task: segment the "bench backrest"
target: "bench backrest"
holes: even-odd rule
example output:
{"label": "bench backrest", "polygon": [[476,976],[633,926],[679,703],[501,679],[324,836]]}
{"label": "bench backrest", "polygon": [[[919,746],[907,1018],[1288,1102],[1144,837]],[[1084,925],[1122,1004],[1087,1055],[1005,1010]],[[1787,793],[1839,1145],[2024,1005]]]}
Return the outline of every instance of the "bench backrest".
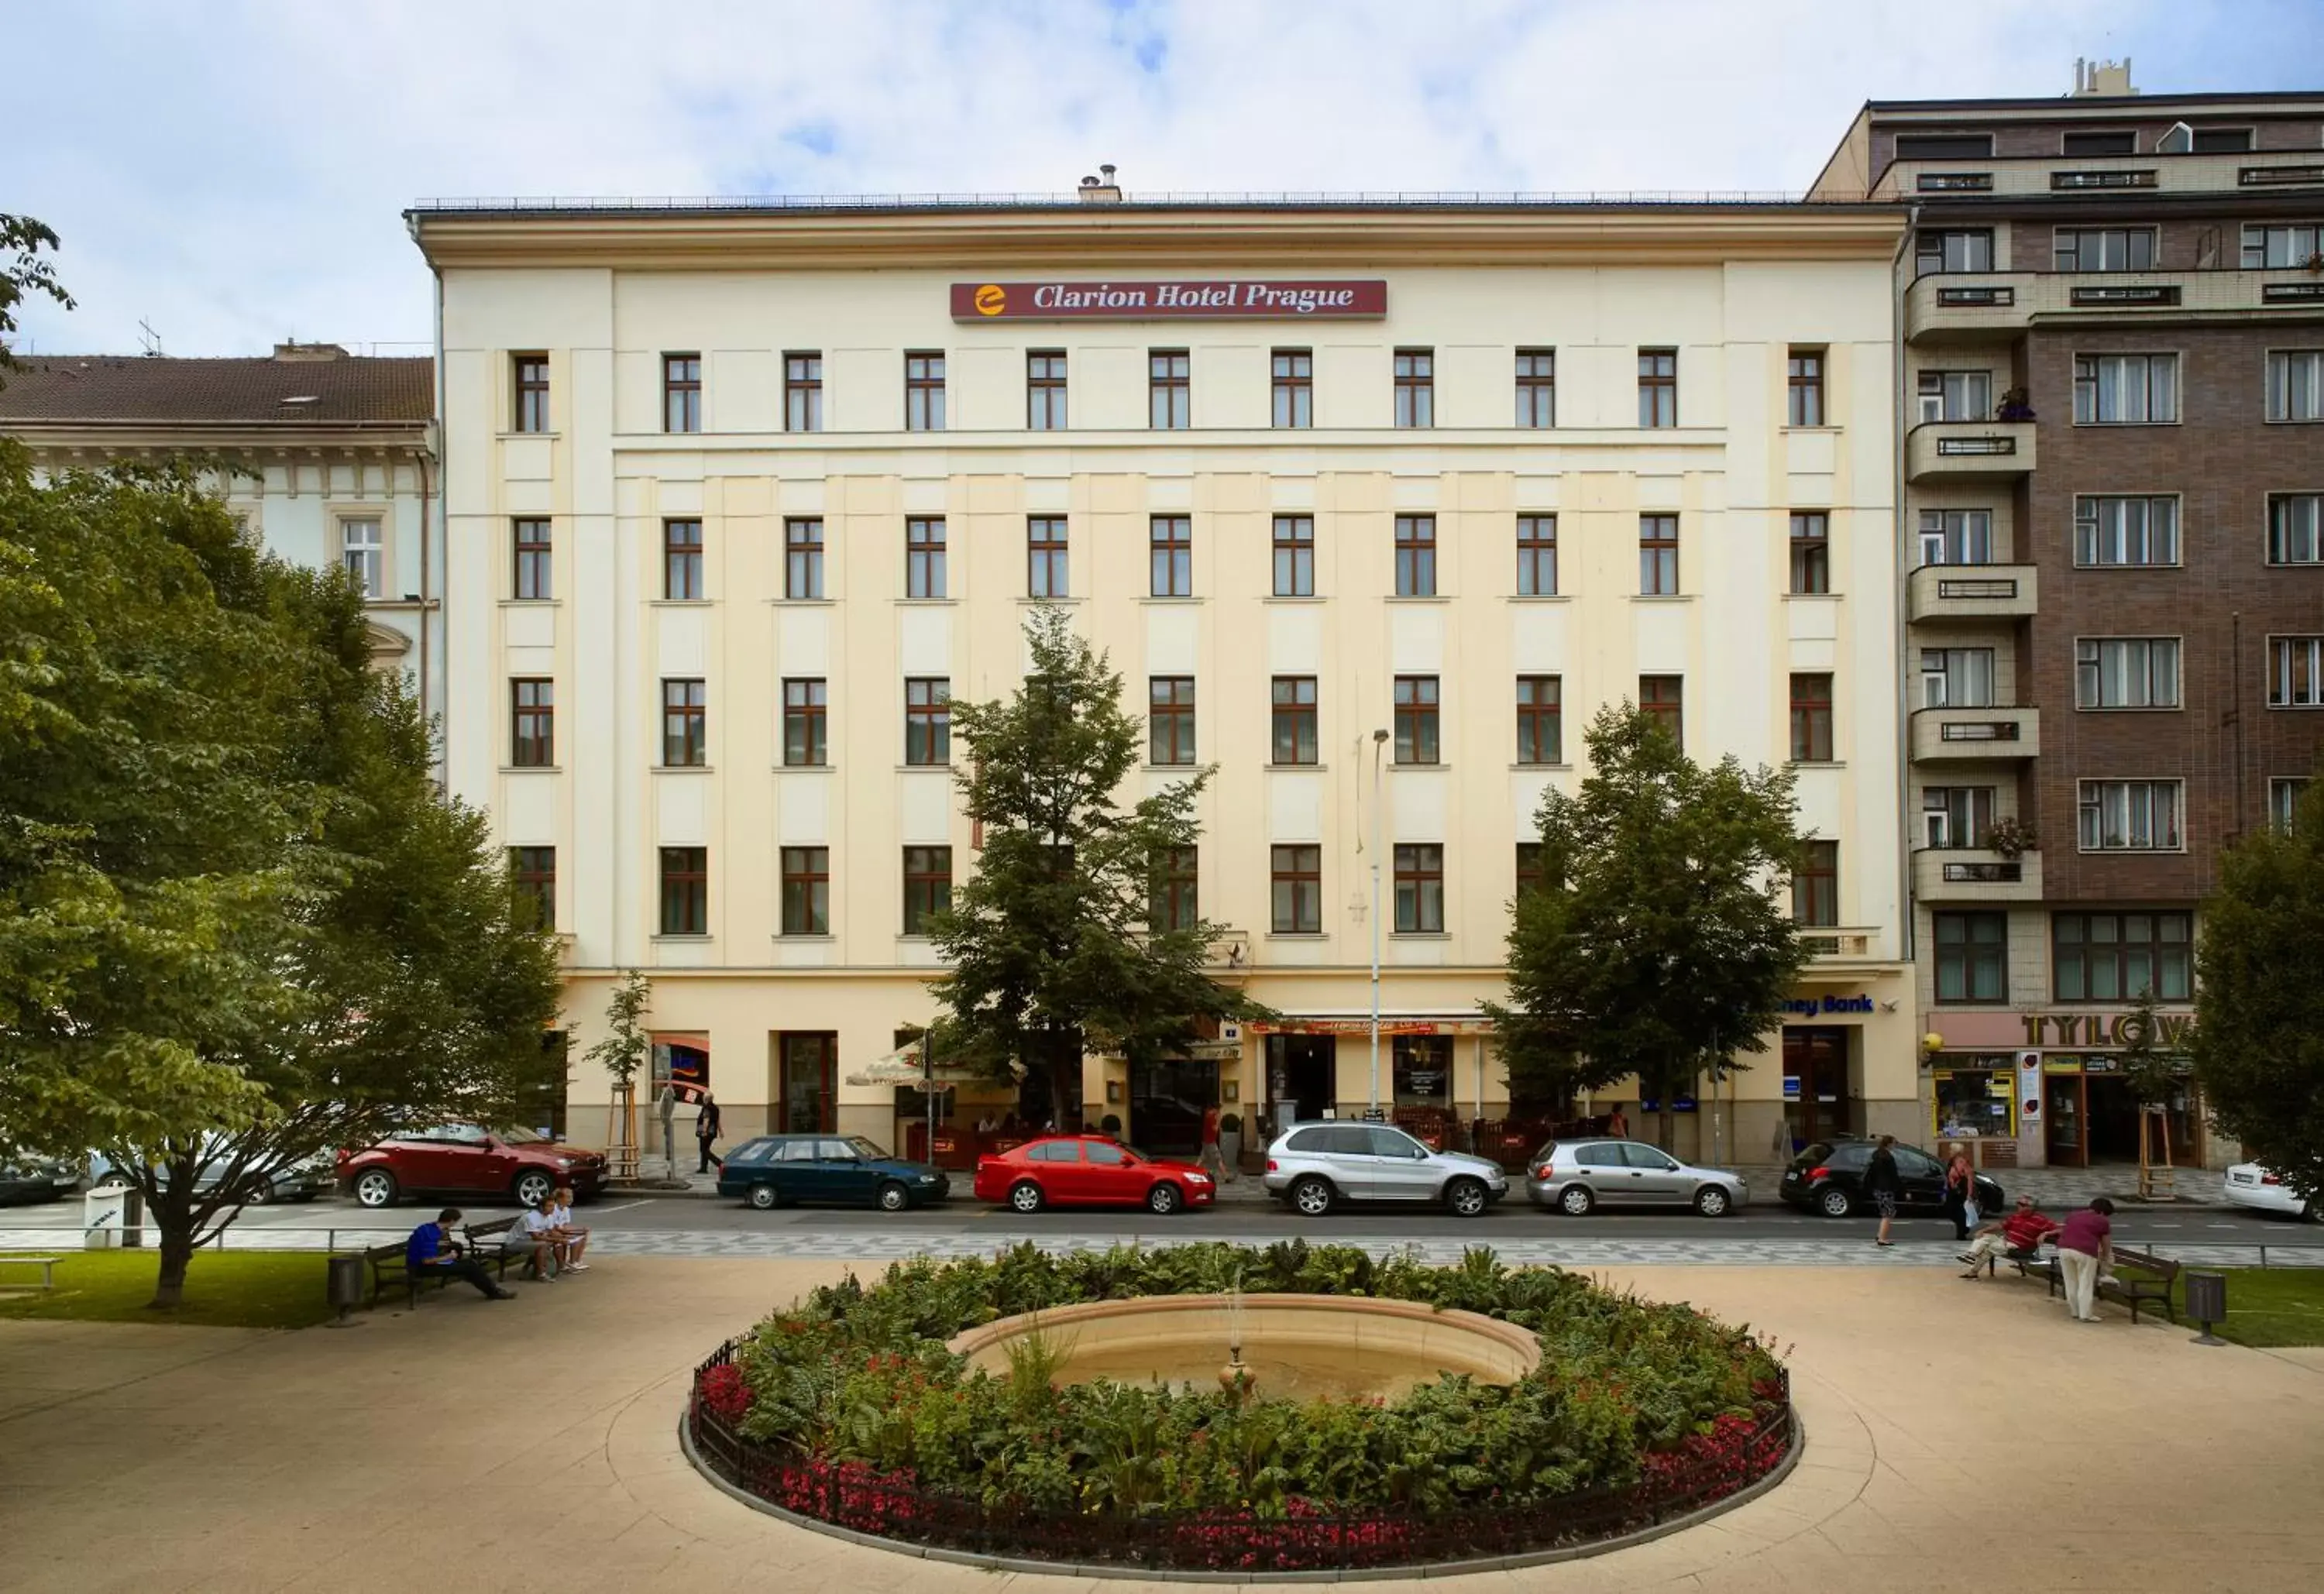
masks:
{"label": "bench backrest", "polygon": [[469,1224],[465,1226],[466,1233],[471,1241],[480,1239],[492,1237],[505,1233],[515,1228],[518,1221],[514,1218],[505,1218],[481,1224]]}
{"label": "bench backrest", "polygon": [[2116,1248],[2113,1257],[2117,1265],[2130,1266],[2170,1278],[2174,1277],[2183,1266],[2181,1262],[2142,1250]]}
{"label": "bench backrest", "polygon": [[376,1261],[401,1259],[406,1255],[406,1246],[404,1242],[390,1242],[368,1248],[362,1253],[366,1260]]}

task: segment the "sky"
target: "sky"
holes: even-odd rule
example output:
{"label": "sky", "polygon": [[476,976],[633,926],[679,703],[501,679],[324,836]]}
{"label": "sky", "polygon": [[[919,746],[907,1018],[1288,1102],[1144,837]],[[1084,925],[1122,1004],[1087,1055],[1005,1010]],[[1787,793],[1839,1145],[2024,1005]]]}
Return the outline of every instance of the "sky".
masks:
{"label": "sky", "polygon": [[756,4],[208,0],[199,5],[78,0],[0,7],[0,47],[12,68],[0,153],[0,212],[38,217],[63,238],[57,265],[79,308],[30,307],[18,347],[50,353],[134,352],[149,326],[169,355],[261,354],[287,337],[419,354],[431,337],[431,285],[400,213],[422,197],[1064,192],[1108,161],[1130,195],[1190,190],[1801,190],[1867,98],[2063,95],[2078,57],[2130,59],[2145,92],[2324,88],[2324,0],[759,0]]}

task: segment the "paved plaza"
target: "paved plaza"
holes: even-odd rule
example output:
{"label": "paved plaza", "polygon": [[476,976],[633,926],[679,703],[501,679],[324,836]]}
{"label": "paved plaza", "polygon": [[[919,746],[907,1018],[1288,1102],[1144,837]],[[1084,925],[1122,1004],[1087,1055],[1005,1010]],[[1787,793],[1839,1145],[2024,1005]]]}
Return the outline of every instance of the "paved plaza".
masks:
{"label": "paved plaza", "polygon": [[[711,1345],[844,1266],[800,1260],[633,1258],[609,1253],[593,1272],[493,1306],[463,1292],[369,1316],[360,1329],[276,1332],[0,1322],[0,1589],[132,1594],[208,1590],[1090,1590],[1129,1586],[982,1572],[849,1545],[777,1522],[724,1497],[687,1468],[673,1440],[689,1368]],[[1582,1562],[1428,1583],[1436,1590],[1769,1589],[1878,1585],[2022,1589],[2312,1590],[2324,1578],[2324,1518],[2314,1510],[2314,1479],[2324,1473],[2324,1352],[2200,1348],[2170,1326],[2074,1325],[2031,1284],[1970,1284],[1932,1268],[1611,1267],[1605,1277],[1651,1296],[1685,1298],[1787,1344],[1808,1440],[1802,1465],[1778,1488],[1699,1529]]]}

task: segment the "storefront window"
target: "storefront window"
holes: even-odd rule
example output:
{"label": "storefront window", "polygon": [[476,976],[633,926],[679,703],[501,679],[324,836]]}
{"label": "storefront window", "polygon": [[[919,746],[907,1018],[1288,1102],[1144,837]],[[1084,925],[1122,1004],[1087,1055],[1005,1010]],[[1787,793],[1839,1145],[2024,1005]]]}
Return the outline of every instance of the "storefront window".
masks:
{"label": "storefront window", "polygon": [[1934,1131],[1941,1139],[2011,1138],[2016,1133],[2015,1109],[2015,1076],[2013,1059],[2006,1055],[1967,1057],[1933,1072]]}
{"label": "storefront window", "polygon": [[1452,1037],[1443,1036],[1399,1036],[1393,1037],[1393,1085],[1395,1104],[1398,1107],[1424,1107],[1448,1108],[1450,1100]]}

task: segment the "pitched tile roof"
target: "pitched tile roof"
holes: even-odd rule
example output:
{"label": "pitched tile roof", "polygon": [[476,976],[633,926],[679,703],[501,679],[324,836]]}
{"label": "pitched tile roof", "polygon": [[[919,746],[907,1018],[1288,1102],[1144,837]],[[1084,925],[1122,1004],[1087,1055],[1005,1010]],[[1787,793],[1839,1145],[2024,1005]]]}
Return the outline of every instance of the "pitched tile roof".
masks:
{"label": "pitched tile roof", "polygon": [[431,358],[300,355],[287,357],[200,358],[125,355],[20,355],[20,368],[0,373],[0,431],[17,422],[136,422],[222,425],[425,422],[434,412]]}

